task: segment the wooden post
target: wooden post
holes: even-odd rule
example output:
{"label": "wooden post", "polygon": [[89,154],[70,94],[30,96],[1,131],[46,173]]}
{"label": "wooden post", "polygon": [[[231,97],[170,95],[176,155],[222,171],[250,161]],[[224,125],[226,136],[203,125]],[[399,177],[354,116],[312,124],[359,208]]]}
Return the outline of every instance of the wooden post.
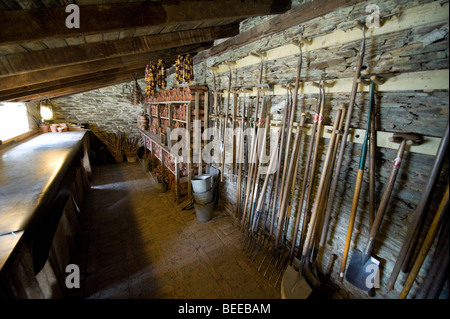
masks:
{"label": "wooden post", "polygon": [[[232,122],[233,132],[235,131],[236,127],[236,116],[238,99],[238,95],[235,91],[233,94],[233,98],[232,117]],[[233,161],[232,164],[232,173],[235,174],[236,164],[236,138],[235,134],[233,134],[232,145],[232,157]]]}
{"label": "wooden post", "polygon": [[[200,100],[200,96],[199,92],[195,92],[195,120],[196,125],[194,125],[194,137],[195,139],[195,135],[199,130],[201,133],[201,123],[199,126],[200,116],[199,118]],[[195,162],[199,164],[198,165],[197,175],[199,175],[202,173],[201,162],[202,162],[201,157],[201,136],[198,144],[198,148],[193,151],[195,158]]]}
{"label": "wooden post", "polygon": [[188,150],[188,165],[187,163],[188,169],[188,196],[191,197],[192,195],[192,186],[190,180],[191,182],[192,172],[192,159],[191,136],[192,125],[191,112],[191,100],[187,105],[186,123],[188,142],[187,140]]}
{"label": "wooden post", "polygon": [[178,156],[176,156],[174,157],[175,165],[175,190],[176,202],[178,206],[180,203],[180,189],[179,185],[180,177],[180,173],[178,160]]}
{"label": "wooden post", "polygon": [[[204,110],[204,131],[206,132],[209,126],[209,93],[207,90],[204,94],[204,102],[203,106]],[[209,163],[205,168],[205,173],[209,172]],[[203,161],[202,162],[203,164]]]}

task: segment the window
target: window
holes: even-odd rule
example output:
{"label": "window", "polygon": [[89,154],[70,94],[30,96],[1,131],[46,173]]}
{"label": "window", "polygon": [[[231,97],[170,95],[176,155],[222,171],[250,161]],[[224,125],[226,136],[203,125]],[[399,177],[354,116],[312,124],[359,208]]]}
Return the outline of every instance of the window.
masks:
{"label": "window", "polygon": [[27,132],[30,130],[28,118],[26,105],[23,103],[0,103],[0,140],[4,141],[12,138]]}

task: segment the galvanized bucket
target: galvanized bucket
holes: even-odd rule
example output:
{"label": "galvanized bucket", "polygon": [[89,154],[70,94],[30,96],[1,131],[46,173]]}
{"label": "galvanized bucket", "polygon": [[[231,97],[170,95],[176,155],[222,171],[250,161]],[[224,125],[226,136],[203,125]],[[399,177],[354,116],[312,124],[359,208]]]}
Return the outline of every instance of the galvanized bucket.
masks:
{"label": "galvanized bucket", "polygon": [[208,221],[212,219],[214,208],[215,203],[212,200],[210,203],[204,204],[197,204],[194,200],[194,203],[195,213],[198,221],[203,223]]}
{"label": "galvanized bucket", "polygon": [[191,183],[194,193],[202,193],[206,192],[212,188],[212,176],[208,174],[204,174],[202,175],[192,176],[191,179]]}
{"label": "galvanized bucket", "polygon": [[202,193],[198,193],[194,192],[193,195],[194,198],[196,203],[199,204],[205,204],[209,203],[213,201],[213,197],[214,191],[213,193],[213,188],[212,188],[207,191]]}

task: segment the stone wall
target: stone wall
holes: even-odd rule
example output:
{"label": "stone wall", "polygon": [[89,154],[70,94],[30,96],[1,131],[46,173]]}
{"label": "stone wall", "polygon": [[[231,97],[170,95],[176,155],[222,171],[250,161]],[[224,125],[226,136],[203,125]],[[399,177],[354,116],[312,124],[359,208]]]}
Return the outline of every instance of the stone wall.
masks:
{"label": "stone wall", "polygon": [[[132,89],[133,83],[132,79],[130,82],[90,91],[61,98],[52,99],[54,118],[55,123],[71,122],[72,123],[89,123],[89,128],[95,131],[118,132],[122,132],[129,136],[134,136],[138,135],[137,128],[137,116],[143,112],[143,105],[133,105],[128,94],[122,94],[123,85],[128,84]],[[144,81],[142,80],[138,81],[140,88],[144,88]]]}

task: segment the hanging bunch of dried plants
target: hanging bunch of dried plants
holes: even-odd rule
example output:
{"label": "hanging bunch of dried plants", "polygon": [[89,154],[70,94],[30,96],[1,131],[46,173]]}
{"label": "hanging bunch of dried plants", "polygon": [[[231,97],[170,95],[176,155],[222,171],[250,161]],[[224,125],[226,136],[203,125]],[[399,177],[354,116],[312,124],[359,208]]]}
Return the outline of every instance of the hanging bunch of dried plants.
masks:
{"label": "hanging bunch of dried plants", "polygon": [[123,144],[123,151],[126,153],[137,153],[140,148],[144,145],[143,140],[143,139],[137,136],[132,136],[134,137],[128,137],[124,139]]}
{"label": "hanging bunch of dried plants", "polygon": [[106,147],[114,157],[118,155],[123,154],[123,147],[126,137],[123,133],[119,132],[97,132],[97,134],[96,134],[100,140],[104,143]]}
{"label": "hanging bunch of dried plants", "polygon": [[134,106],[136,106],[142,103],[143,99],[144,99],[141,87],[139,86],[136,75],[134,76],[133,77],[133,87],[132,102]]}

